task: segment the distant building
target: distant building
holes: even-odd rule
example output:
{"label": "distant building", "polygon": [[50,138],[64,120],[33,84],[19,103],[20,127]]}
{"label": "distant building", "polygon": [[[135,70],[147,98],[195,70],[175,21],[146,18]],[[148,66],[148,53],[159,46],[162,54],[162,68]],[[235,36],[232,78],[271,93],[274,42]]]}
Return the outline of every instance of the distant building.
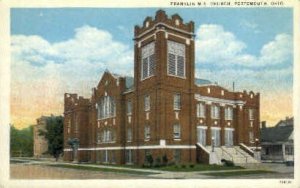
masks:
{"label": "distant building", "polygon": [[47,118],[50,118],[46,116],[41,116],[41,117],[37,119],[37,123],[33,128],[34,147],[34,157],[40,158],[38,157],[43,157],[48,156],[44,154],[48,149],[48,145],[47,141],[44,136],[40,135],[39,134],[40,130],[45,131],[46,131],[46,128]]}
{"label": "distant building", "polygon": [[[164,11],[158,10],[154,18],[147,17],[141,26],[135,26],[134,33],[134,77],[122,76],[105,71],[97,87],[92,89],[92,96],[86,99],[75,94],[66,93],[64,97],[64,160],[69,161],[88,161],[102,163],[133,164],[143,164],[150,154],[155,160],[166,156],[168,160],[178,163],[194,163],[198,161],[208,162],[208,156],[213,149],[220,153],[227,153],[231,159],[235,156],[241,143],[245,147],[254,146],[254,140],[259,137],[260,94],[252,92],[241,92],[231,91],[208,80],[195,78],[195,44],[194,21],[185,23],[177,13],[168,18]],[[69,145],[73,139],[79,140],[78,153]]]}
{"label": "distant building", "polygon": [[294,161],[294,141],[293,134],[294,136],[293,123],[293,118],[286,118],[285,120],[281,120],[273,127],[266,127],[264,124],[261,129],[261,148],[262,146],[261,155],[261,159],[264,160],[275,162],[279,162]]}

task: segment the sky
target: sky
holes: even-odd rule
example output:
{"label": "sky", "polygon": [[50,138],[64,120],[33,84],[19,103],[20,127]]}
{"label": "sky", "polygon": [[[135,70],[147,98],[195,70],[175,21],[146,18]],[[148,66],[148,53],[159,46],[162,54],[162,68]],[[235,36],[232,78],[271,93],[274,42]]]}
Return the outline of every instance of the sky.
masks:
{"label": "sky", "polygon": [[[47,9],[33,8],[28,9],[13,8],[11,12],[11,40],[12,52],[11,75],[11,123],[20,129],[36,123],[36,119],[42,115],[59,115],[63,113],[63,99],[64,93],[77,93],[85,97],[90,97],[92,88],[96,86],[105,70],[124,75],[133,75],[133,30],[135,25],[141,25],[147,16],[154,17],[157,9],[147,8],[130,9],[126,8],[119,9],[113,8],[52,8]],[[292,115],[293,61],[293,28],[292,9],[288,8],[205,8],[185,8],[175,9],[164,9],[169,16],[178,12],[185,22],[194,21],[196,38],[195,59],[195,77],[211,80],[228,89],[232,89],[232,82],[235,82],[235,90],[243,91],[244,90],[257,92],[261,93],[261,120],[272,126],[281,119]]]}

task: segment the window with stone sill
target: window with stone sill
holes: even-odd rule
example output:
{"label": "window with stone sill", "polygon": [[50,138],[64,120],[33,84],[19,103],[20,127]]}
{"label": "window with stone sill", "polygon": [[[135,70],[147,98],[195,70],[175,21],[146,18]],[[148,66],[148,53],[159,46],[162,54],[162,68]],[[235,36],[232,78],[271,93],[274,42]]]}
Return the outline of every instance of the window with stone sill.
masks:
{"label": "window with stone sill", "polygon": [[173,109],[176,110],[180,110],[181,108],[181,95],[179,94],[175,94],[173,100]]}
{"label": "window with stone sill", "polygon": [[179,163],[181,159],[181,150],[179,149],[175,149],[173,155],[173,160],[177,163]]}
{"label": "window with stone sill", "polygon": [[233,120],[233,108],[229,106],[225,107],[225,120]]}
{"label": "window with stone sill", "polygon": [[211,118],[214,119],[219,119],[220,117],[220,107],[216,105],[211,105]]}
{"label": "window with stone sill", "polygon": [[254,120],[254,109],[249,109],[249,120]]}
{"label": "window with stone sill", "polygon": [[125,151],[126,163],[128,164],[132,164],[133,162],[133,154],[132,150],[127,150]]}
{"label": "window with stone sill", "polygon": [[201,103],[198,103],[197,106],[197,117],[205,118],[205,104]]}
{"label": "window with stone sill", "polygon": [[108,143],[115,142],[115,131],[110,129],[104,129],[102,132],[102,143]]}
{"label": "window with stone sill", "polygon": [[101,143],[101,133],[99,131],[97,134],[97,142],[98,144]]}
{"label": "window with stone sill", "polygon": [[173,138],[176,139],[180,139],[181,135],[180,125],[178,124],[174,124],[173,127]]}
{"label": "window with stone sill", "polygon": [[150,111],[150,97],[151,96],[147,95],[144,97],[144,110],[146,111]]}
{"label": "window with stone sill", "polygon": [[254,142],[254,135],[252,131],[250,131],[249,134],[249,140],[250,144],[252,142]]}
{"label": "window with stone sill", "polygon": [[151,137],[150,132],[150,126],[148,125],[146,125],[144,129],[144,134],[145,140],[150,140],[150,135]]}
{"label": "window with stone sill", "polygon": [[132,130],[133,129],[129,128],[127,130],[127,142],[131,142],[132,140]]}
{"label": "window with stone sill", "polygon": [[98,119],[103,119],[107,118],[114,117],[116,113],[116,105],[114,100],[113,97],[107,96],[105,96],[100,99],[101,100],[97,103],[96,107],[97,109],[97,113]]}
{"label": "window with stone sill", "polygon": [[167,43],[167,47],[168,57],[167,55],[168,61],[168,74],[174,76],[185,78],[185,45],[177,42],[171,41],[169,40]]}
{"label": "window with stone sill", "polygon": [[141,80],[143,80],[150,77],[154,75],[156,65],[155,64],[155,45],[153,41],[152,43],[148,44],[142,48],[142,56],[141,73]]}
{"label": "window with stone sill", "polygon": [[128,100],[127,103],[127,115],[131,115],[132,113],[132,104],[131,100]]}

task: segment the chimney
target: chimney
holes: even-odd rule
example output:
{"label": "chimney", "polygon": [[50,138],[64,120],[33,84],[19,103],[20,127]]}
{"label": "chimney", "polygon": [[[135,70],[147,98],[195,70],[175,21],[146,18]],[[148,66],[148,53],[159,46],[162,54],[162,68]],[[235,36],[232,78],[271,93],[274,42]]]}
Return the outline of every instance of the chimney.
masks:
{"label": "chimney", "polygon": [[266,121],[262,121],[261,124],[261,129],[265,129],[266,127]]}

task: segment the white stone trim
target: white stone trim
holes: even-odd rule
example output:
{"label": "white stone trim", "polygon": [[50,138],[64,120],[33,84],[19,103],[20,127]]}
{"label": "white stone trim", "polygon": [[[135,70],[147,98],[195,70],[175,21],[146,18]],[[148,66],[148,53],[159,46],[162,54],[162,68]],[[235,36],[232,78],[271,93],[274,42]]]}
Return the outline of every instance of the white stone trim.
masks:
{"label": "white stone trim", "polygon": [[232,100],[230,100],[217,98],[205,96],[201,96],[200,94],[195,94],[195,99],[198,101],[214,103],[217,103],[229,105],[241,105],[241,106],[245,104],[245,102],[244,101],[236,100],[238,101]]}
{"label": "white stone trim", "polygon": [[162,25],[169,29],[172,29],[182,33],[187,34],[192,36],[196,35],[192,32],[189,32],[173,27],[161,22],[158,22],[158,23],[154,25],[151,29],[147,30],[136,37],[133,39],[137,39],[140,38],[153,30],[155,30],[158,25]]}
{"label": "white stone trim", "polygon": [[198,128],[201,129],[207,129],[209,127],[205,126],[197,126],[197,130]]}
{"label": "white stone trim", "polygon": [[204,147],[201,143],[197,142],[197,145],[203,149],[206,153],[210,154],[210,153],[205,146]]}
{"label": "white stone trim", "polygon": [[155,40],[156,33],[156,31],[154,34],[150,35],[143,39],[139,41],[139,43],[138,47],[140,48],[141,47],[141,43],[148,39],[152,37],[154,37]]}
{"label": "white stone trim", "polygon": [[229,128],[227,127],[223,129],[228,130],[234,131],[236,129],[232,128]]}
{"label": "white stone trim", "polygon": [[221,127],[210,127],[210,129],[221,130]]}
{"label": "white stone trim", "polygon": [[[87,151],[104,150],[119,150],[132,149],[136,150],[137,149],[193,149],[197,147],[193,145],[146,145],[144,146],[130,146],[122,147],[118,146],[110,147],[102,147],[84,148],[78,148],[78,151]],[[72,149],[64,149],[64,151],[72,151]]]}

